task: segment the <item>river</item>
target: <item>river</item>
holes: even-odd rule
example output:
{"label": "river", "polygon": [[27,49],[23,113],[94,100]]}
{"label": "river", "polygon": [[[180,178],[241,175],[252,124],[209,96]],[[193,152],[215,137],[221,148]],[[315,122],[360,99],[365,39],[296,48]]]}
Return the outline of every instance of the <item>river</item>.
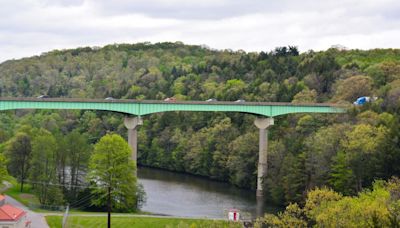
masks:
{"label": "river", "polygon": [[232,185],[192,175],[172,172],[156,169],[144,167],[138,167],[138,174],[139,181],[143,186],[147,196],[147,201],[141,210],[157,214],[176,216],[189,217],[218,218],[227,218],[227,214],[230,209],[239,209],[242,215],[246,218],[253,218],[261,212],[277,213],[278,207],[265,205],[257,202],[254,191],[240,189]]}

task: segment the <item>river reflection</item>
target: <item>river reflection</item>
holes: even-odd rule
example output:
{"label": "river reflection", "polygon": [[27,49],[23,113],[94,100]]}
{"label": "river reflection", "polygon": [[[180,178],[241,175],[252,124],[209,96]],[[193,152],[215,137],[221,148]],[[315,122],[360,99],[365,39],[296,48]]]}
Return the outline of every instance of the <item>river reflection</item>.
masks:
{"label": "river reflection", "polygon": [[147,202],[142,208],[143,211],[147,211],[152,213],[186,217],[226,218],[228,210],[234,208],[239,209],[246,217],[254,217],[262,211],[272,213],[277,211],[277,207],[269,207],[256,202],[255,192],[237,188],[229,184],[215,181],[191,175],[176,173],[152,168],[138,167],[138,173],[139,181],[144,187],[147,197]]}

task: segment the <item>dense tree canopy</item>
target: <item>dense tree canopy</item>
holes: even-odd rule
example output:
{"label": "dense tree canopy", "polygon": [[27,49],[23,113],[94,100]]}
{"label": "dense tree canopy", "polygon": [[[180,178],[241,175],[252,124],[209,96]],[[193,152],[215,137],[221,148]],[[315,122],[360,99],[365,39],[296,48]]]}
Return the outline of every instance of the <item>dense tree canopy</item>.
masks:
{"label": "dense tree canopy", "polygon": [[[279,47],[270,52],[248,53],[242,51],[214,50],[194,45],[178,43],[148,43],[108,45],[102,48],[80,48],[68,50],[55,50],[35,57],[6,61],[0,65],[0,97],[33,97],[44,94],[54,97],[95,98],[164,99],[171,96],[179,100],[206,100],[211,98],[230,101],[238,100],[305,103],[310,102],[335,102],[349,105],[348,114],[299,114],[276,117],[274,126],[270,128],[269,142],[268,173],[265,181],[267,198],[277,203],[304,202],[308,191],[316,187],[328,186],[346,196],[372,186],[373,181],[378,178],[387,179],[394,175],[400,175],[400,132],[399,128],[400,104],[400,50],[395,49],[357,50],[344,50],[331,49],[319,52],[310,51],[301,53],[294,47]],[[224,113],[169,112],[154,114],[144,117],[144,124],[139,129],[138,164],[190,173],[230,182],[240,187],[254,189],[256,184],[257,148],[258,139],[257,130],[253,124],[254,116],[240,113]],[[41,140],[38,135],[30,133],[48,131],[56,139],[57,145],[47,156],[56,156],[57,180],[62,187],[65,200],[73,202],[81,197],[82,191],[79,186],[87,184],[82,177],[87,170],[89,156],[92,152],[91,146],[109,131],[126,136],[122,114],[97,111],[34,111],[20,110],[0,113],[0,150],[7,156],[9,173],[19,177],[22,170],[17,170],[12,152],[22,145],[22,137],[34,145]],[[362,106],[350,106],[358,96],[376,96],[377,100]],[[28,157],[27,167],[38,159],[33,151]],[[22,179],[34,177],[24,175]]]}
{"label": "dense tree canopy", "polygon": [[326,188],[317,188],[308,192],[305,204],[303,208],[299,207],[298,204],[290,204],[284,212],[280,212],[277,216],[268,214],[258,220],[254,227],[263,227],[263,225],[269,227],[398,227],[400,223],[400,180],[397,178],[393,178],[387,182],[378,181],[373,184],[373,189],[364,191],[355,197],[344,196]]}

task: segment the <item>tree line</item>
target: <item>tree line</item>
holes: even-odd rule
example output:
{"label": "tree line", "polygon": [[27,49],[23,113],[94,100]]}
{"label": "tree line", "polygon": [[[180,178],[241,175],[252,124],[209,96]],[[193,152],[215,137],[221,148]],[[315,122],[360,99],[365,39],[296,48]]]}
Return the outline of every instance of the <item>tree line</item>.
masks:
{"label": "tree line", "polygon": [[[400,174],[398,164],[400,160],[399,141],[400,49],[377,49],[368,51],[331,49],[319,52],[310,51],[301,53],[294,47],[279,47],[269,52],[247,53],[243,51],[217,50],[178,43],[149,43],[108,45],[102,48],[83,48],[53,51],[29,58],[6,61],[0,65],[0,97],[33,97],[43,94],[55,97],[94,98],[113,97],[119,99],[152,99],[161,100],[171,96],[181,100],[206,100],[212,98],[222,101],[233,101],[237,100],[304,103],[313,102],[327,102],[348,104],[350,108],[347,114],[297,114],[276,117],[274,126],[270,128],[270,138],[267,176],[264,182],[267,198],[275,203],[287,205],[291,202],[305,202],[308,191],[317,187],[327,186],[346,196],[351,196],[372,185],[375,179],[386,179]],[[258,133],[253,124],[254,116],[240,113],[205,113],[167,112],[144,117],[144,125],[139,128],[138,164],[204,176],[231,183],[240,187],[252,189],[256,188],[256,171],[258,151]],[[121,115],[96,111],[19,111],[0,114],[0,149],[6,151],[6,144],[22,134],[30,135],[23,125],[45,130],[35,130],[47,142],[45,129],[57,143],[67,140],[72,133],[85,142],[85,146],[67,149],[65,162],[78,165],[68,178],[79,182],[80,170],[87,167],[87,162],[73,162],[77,159],[85,160],[91,152],[81,152],[80,148],[89,148],[108,132],[114,132],[126,137]],[[376,96],[378,100],[361,106],[351,106],[359,96]],[[46,150],[47,146],[32,146],[32,150]],[[62,167],[54,175],[62,181]]]}
{"label": "tree line", "polygon": [[[131,149],[125,140],[117,134],[104,134],[95,144],[91,143],[88,133],[81,133],[79,128],[74,128],[69,132],[61,122],[61,116],[56,113],[46,113],[24,114],[15,127],[15,132],[11,138],[3,144],[0,153],[0,169],[2,180],[9,174],[16,178],[20,184],[20,191],[23,192],[25,183],[30,185],[42,206],[61,206],[69,204],[74,208],[90,210],[102,210],[106,208],[108,189],[112,192],[113,211],[128,212],[138,210],[145,197],[141,186],[137,184],[135,173],[136,167],[130,159]],[[6,122],[11,122],[14,114],[2,114],[2,119]],[[67,114],[71,116],[72,112]],[[31,125],[27,125],[28,121]]]}
{"label": "tree line", "polygon": [[254,227],[399,227],[400,223],[400,182],[399,178],[392,178],[387,181],[375,181],[372,188],[362,191],[356,196],[351,197],[343,195],[325,187],[312,190],[307,193],[306,201],[302,207],[295,203],[288,205],[285,211],[280,212],[276,215],[267,214],[263,217],[257,219]]}

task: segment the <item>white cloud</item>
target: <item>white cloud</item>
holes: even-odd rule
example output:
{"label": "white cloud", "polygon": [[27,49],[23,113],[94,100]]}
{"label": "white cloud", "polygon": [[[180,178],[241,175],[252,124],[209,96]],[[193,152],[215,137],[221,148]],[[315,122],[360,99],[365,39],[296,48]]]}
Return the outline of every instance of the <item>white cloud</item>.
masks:
{"label": "white cloud", "polygon": [[400,2],[395,0],[333,0],[319,1],[305,0],[301,1],[291,0],[273,1],[255,0],[251,1],[239,0],[206,0],[202,1],[182,0],[156,0],[140,1],[116,0],[112,1],[88,0],[59,0],[55,1],[45,0],[36,1],[30,0],[16,1],[0,0],[2,20],[0,20],[0,62],[8,59],[25,57],[56,49],[72,48],[80,46],[98,46],[114,43],[181,41],[192,44],[205,44],[213,48],[253,51],[268,51],[277,46],[296,45],[303,51],[310,49],[320,50],[329,48],[332,44],[341,44],[350,48],[400,48],[400,14]]}

